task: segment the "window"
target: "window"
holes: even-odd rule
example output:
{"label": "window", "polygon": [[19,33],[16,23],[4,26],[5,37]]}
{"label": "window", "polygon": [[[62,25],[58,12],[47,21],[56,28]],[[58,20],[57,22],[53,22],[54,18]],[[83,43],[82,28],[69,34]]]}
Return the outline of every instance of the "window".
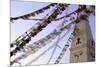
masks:
{"label": "window", "polygon": [[79,37],[78,36],[76,44],[80,44],[81,42],[81,38]]}
{"label": "window", "polygon": [[92,52],[90,52],[90,56],[93,58],[95,58],[95,54]]}
{"label": "window", "polygon": [[95,43],[94,40],[91,40],[91,44],[93,47]]}

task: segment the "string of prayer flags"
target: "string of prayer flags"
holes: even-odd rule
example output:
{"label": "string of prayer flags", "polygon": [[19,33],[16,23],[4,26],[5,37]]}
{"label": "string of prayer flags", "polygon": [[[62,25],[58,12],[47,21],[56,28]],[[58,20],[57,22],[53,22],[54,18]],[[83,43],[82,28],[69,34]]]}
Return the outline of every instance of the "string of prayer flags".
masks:
{"label": "string of prayer flags", "polygon": [[44,12],[45,10],[50,9],[50,6],[52,6],[52,7],[56,5],[57,5],[57,3],[53,3],[49,5],[38,10],[28,14],[22,16],[16,17],[11,17],[10,19],[11,21],[15,20],[22,19],[26,20],[29,19],[30,16],[34,16]]}
{"label": "string of prayer flags", "polygon": [[[51,33],[51,35],[47,36],[47,38],[50,37],[48,38],[54,39],[56,37],[53,35],[57,35],[57,31],[55,29],[53,33]],[[19,49],[25,49],[22,47],[24,47],[27,42],[26,43],[24,39],[22,39],[21,44],[17,45],[22,48]],[[43,45],[41,46],[45,46],[45,44],[43,40],[39,40],[39,42],[35,42],[34,44],[38,44],[38,46]],[[15,49],[15,51],[17,47],[18,48],[17,46]],[[26,38],[28,39],[30,38]],[[29,41],[30,40],[28,40],[28,41]]]}
{"label": "string of prayer flags", "polygon": [[[69,14],[62,17],[55,19],[58,20],[69,17],[73,14],[77,13],[77,14],[83,11],[81,10],[78,8],[78,9]],[[79,12],[79,10],[80,10],[80,11]]]}
{"label": "string of prayer flags", "polygon": [[[32,50],[32,47],[38,46],[38,47],[34,48],[34,50],[36,50],[37,51],[38,49],[46,45],[46,44],[48,44],[48,42],[52,40],[53,41],[52,37],[48,38],[47,37],[52,35],[52,36],[55,36],[55,38],[60,35],[64,30],[62,32],[59,33],[59,31],[61,31],[61,29],[59,28],[59,30],[57,30],[56,31],[54,30],[54,32],[52,32],[50,35],[46,36],[46,37],[38,41],[33,43],[34,45],[28,45],[28,48],[30,46],[31,48],[28,49],[24,54],[27,54],[27,57],[29,54],[35,53],[31,51]],[[63,28],[59,24],[59,27]],[[15,60],[17,59],[18,60],[18,58],[16,58]],[[22,54],[21,57],[22,57]],[[19,58],[22,59],[22,58]],[[27,48],[27,46],[26,47]],[[64,26],[65,27],[65,26]],[[66,28],[65,28],[66,29]],[[13,62],[13,61],[12,62]]]}
{"label": "string of prayer flags", "polygon": [[[64,11],[66,7],[64,6],[60,6],[59,10],[57,10],[57,12],[56,11],[50,19],[51,21],[55,21],[56,17],[57,14],[59,14],[63,13],[61,12]],[[40,20],[41,21],[46,19],[30,19],[33,20]],[[67,5],[67,7],[68,7],[68,6]],[[60,13],[58,13],[58,12],[59,12]],[[28,18],[28,20],[29,20],[29,19]],[[49,19],[48,18],[48,20],[49,20]]]}
{"label": "string of prayer flags", "polygon": [[[42,30],[41,27],[44,28],[46,24],[42,26],[39,26],[38,30],[39,29],[38,31],[36,28],[36,32],[33,33],[32,36],[35,36],[38,32]],[[87,18],[81,15],[80,18],[81,19]],[[51,21],[47,21],[47,23],[51,23]],[[70,15],[71,15],[71,14],[70,13]]]}
{"label": "string of prayer flags", "polygon": [[61,60],[66,51],[69,46],[69,45],[68,41],[70,41],[71,43],[72,37],[73,36],[70,36],[67,42],[67,43],[64,47],[56,60],[54,64],[58,64]]}
{"label": "string of prayer flags", "polygon": [[[39,27],[36,27],[38,28],[33,30],[35,31],[31,33],[35,35],[32,35],[33,38],[36,34],[37,34],[45,27],[50,23],[52,22],[50,22],[48,23],[44,21],[45,22],[41,23]],[[59,9],[58,7],[55,11],[47,20],[51,17],[52,19],[52,16],[56,15],[54,16],[57,17],[57,15],[59,15],[58,10]],[[57,14],[55,14],[56,12]],[[19,41],[21,41],[20,39]],[[26,37],[26,36],[25,35],[25,37]],[[31,37],[30,36],[30,38],[31,38]],[[54,18],[54,19],[55,19],[55,18]]]}
{"label": "string of prayer flags", "polygon": [[[46,43],[51,42],[51,40],[55,39],[61,32],[59,33],[59,31],[64,31],[64,29],[62,30],[62,27],[60,28],[59,29],[57,28],[57,30],[54,30],[54,32],[49,34],[51,34],[45,37],[46,37],[38,41],[33,44],[36,44],[36,45],[39,44],[40,47],[42,45],[42,46],[45,46]],[[40,45],[40,44],[42,44]],[[59,26],[60,27],[60,26]]]}
{"label": "string of prayer flags", "polygon": [[[84,20],[84,19],[87,20],[87,17],[89,17],[91,14],[90,8],[92,8],[90,7],[89,9],[85,9],[87,7],[83,6],[84,10],[83,10],[83,14],[81,14],[82,11],[79,12],[79,13],[76,12],[78,15],[77,15],[77,19],[75,20],[72,18],[73,19],[73,23],[79,23],[80,20]],[[80,16],[79,16],[79,13],[80,13]],[[95,12],[94,11],[92,13]],[[79,9],[79,8],[78,9]],[[77,11],[77,10],[76,10]]]}
{"label": "string of prayer flags", "polygon": [[56,34],[56,33],[55,32],[55,34]]}
{"label": "string of prayer flags", "polygon": [[[87,13],[86,11],[85,13],[85,9],[86,10],[90,11],[89,13],[88,11],[88,17],[89,15],[94,12],[94,7],[90,6],[90,8],[88,10],[85,5],[80,5],[78,9],[69,14],[64,16],[57,19],[55,20],[58,20],[66,17],[66,18],[71,16],[73,14],[77,13],[78,15],[82,13],[80,12],[83,12],[84,10],[84,14]],[[91,12],[90,10],[92,7],[93,9],[93,11]]]}
{"label": "string of prayer flags", "polygon": [[[70,14],[65,16],[66,17],[70,17],[71,14],[75,14],[75,13],[79,14],[80,13],[83,11],[85,11],[86,15],[89,16],[90,16],[91,13],[93,13],[95,8],[93,7],[95,6],[91,6],[88,10],[85,5],[80,5],[78,9]],[[47,20],[53,21],[58,20],[63,18],[65,17],[58,18],[60,19],[55,19],[56,15],[54,15],[58,13],[56,12],[55,12],[52,17],[51,17]],[[25,19],[29,19],[27,18],[32,15],[29,14],[27,15],[21,16],[21,18]],[[60,9],[58,11],[64,11],[65,9],[65,7],[61,5]],[[37,14],[41,12],[43,12],[43,10],[38,10],[40,11],[36,11]],[[44,19],[33,19],[36,20],[41,20],[39,21],[44,20],[46,19]],[[15,20],[20,19],[16,17]],[[58,12],[60,13],[62,12]],[[68,4],[67,3],[67,5],[68,5]],[[25,16],[25,17],[24,18],[24,16]],[[13,18],[12,17],[12,19],[13,19]]]}
{"label": "string of prayer flags", "polygon": [[65,49],[69,47],[70,46],[66,44],[62,50],[62,51],[58,57],[54,64],[58,64],[61,60],[67,49]]}
{"label": "string of prayer flags", "polygon": [[[20,36],[14,41],[15,43],[10,44],[13,45],[11,44],[15,45],[13,44],[17,45],[19,44],[19,42],[22,38],[20,37],[26,37],[28,35],[24,35],[27,33],[25,32],[24,34]],[[36,28],[33,27],[29,29],[30,30],[26,32],[29,32],[29,36],[30,34],[33,38],[37,33],[33,30]],[[44,25],[45,22],[44,22],[40,24],[38,24],[39,28],[40,30],[40,28],[44,28],[46,25],[47,24]],[[39,27],[39,25],[40,25],[40,26]],[[20,40],[20,38],[21,38],[21,39]],[[18,44],[16,44],[16,43],[17,43]]]}
{"label": "string of prayer flags", "polygon": [[54,29],[54,33],[52,33],[46,37],[48,38],[46,39],[51,39],[52,40],[53,39],[63,31],[66,29],[70,29],[65,27],[69,26],[68,27],[70,26],[70,24],[66,26],[61,28],[58,28],[59,31],[55,30]]}
{"label": "string of prayer flags", "polygon": [[78,26],[75,26],[73,34],[74,36],[78,34],[79,33],[79,29]]}

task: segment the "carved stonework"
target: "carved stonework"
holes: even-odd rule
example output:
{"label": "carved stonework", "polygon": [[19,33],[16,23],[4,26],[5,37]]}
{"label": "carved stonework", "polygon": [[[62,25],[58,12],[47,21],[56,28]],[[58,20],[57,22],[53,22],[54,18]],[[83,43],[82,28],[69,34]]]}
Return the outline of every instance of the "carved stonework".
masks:
{"label": "carved stonework", "polygon": [[75,53],[74,54],[75,59],[76,57],[77,62],[82,54],[83,56],[83,51],[81,51],[83,50],[79,51]]}

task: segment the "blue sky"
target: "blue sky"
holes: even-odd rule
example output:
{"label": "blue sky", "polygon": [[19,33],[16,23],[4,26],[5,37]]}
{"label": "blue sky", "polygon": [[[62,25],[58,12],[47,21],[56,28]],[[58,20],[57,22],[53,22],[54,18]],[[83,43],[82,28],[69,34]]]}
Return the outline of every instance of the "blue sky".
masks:
{"label": "blue sky", "polygon": [[[51,3],[37,2],[33,2],[35,1],[31,2],[17,1],[11,1],[11,17],[14,17],[22,15],[29,13],[30,13],[43,7]],[[24,20],[20,19],[16,21],[13,21],[16,23],[12,24],[11,22],[11,42],[15,40],[17,37],[21,35],[31,27],[35,25],[38,21],[28,20]],[[62,21],[63,20],[56,22],[54,22],[50,24],[42,31],[37,35],[34,37],[30,43],[32,43],[39,40],[40,39],[44,37],[54,30],[60,23],[58,23]],[[32,65],[39,64],[46,64],[48,61],[54,48],[54,47],[49,50],[50,51],[45,52],[47,53],[45,54],[34,62],[33,61]],[[53,43],[58,39],[55,39],[54,42],[53,42],[49,44],[48,45],[48,46],[41,48],[36,54],[32,55],[26,59],[24,60],[19,61],[22,62],[23,65],[26,64],[32,60],[30,59],[33,59],[38,56],[38,55],[44,51],[49,47],[53,45]],[[90,16],[89,18],[90,24],[89,22],[92,32],[94,38],[95,36],[95,20],[94,16]],[[60,63],[69,63],[69,60],[70,52],[68,49],[67,51]],[[51,60],[50,64],[52,64],[55,60],[59,54],[61,50],[61,49],[57,48],[55,52],[54,56]],[[60,44],[58,45],[63,44],[62,49],[65,44],[66,42],[66,41],[70,35],[71,31],[70,32],[66,34],[69,34],[67,35],[57,44]],[[67,8],[68,12],[69,13],[70,13],[74,11],[76,8],[77,10],[78,5],[70,5],[68,9]],[[35,18],[42,18],[44,17],[46,13],[50,12],[53,8],[48,10],[44,13],[36,16]],[[65,15],[63,14],[62,14],[57,17],[59,17]],[[27,62],[24,62],[25,61]]]}

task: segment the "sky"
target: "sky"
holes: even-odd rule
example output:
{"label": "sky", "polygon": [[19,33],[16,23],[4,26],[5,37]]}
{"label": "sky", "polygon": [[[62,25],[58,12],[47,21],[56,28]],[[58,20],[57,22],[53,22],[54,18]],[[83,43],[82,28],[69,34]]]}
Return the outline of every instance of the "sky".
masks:
{"label": "sky", "polygon": [[[12,0],[11,3],[11,17],[14,17],[22,15],[29,13],[30,13],[39,9],[49,4],[51,3],[39,2],[33,2],[35,1],[31,2],[27,1],[28,2],[24,1],[16,1]],[[28,20],[24,20],[20,19],[16,21],[13,21],[16,23],[11,23],[11,42],[13,42],[17,37],[21,35],[31,27],[35,25],[38,21]],[[45,54],[35,61],[30,64],[32,65],[43,64],[47,64],[48,61],[51,55],[53,50],[56,47],[54,46],[52,45],[56,42],[57,38],[53,41],[53,42],[42,48],[36,53],[31,55],[27,58],[24,60],[19,61],[22,62],[23,65],[27,64],[42,53],[51,46],[53,46],[50,50],[48,50]],[[53,23],[51,23],[42,31],[35,36],[30,43],[36,42],[37,41],[42,38],[43,38],[51,32],[60,24],[59,22],[63,21],[62,20],[55,22],[54,20]],[[89,18],[90,24],[89,22],[92,31],[93,37],[94,39],[95,37],[95,20],[94,16],[90,16]],[[68,32],[66,36],[64,37],[63,38],[58,44],[59,45],[63,44],[62,45],[61,47],[63,48],[67,41],[73,29],[69,32]],[[60,63],[69,63],[69,61],[70,53],[69,48],[66,53],[65,53],[63,58],[62,59]],[[57,48],[54,55],[51,60],[50,63],[51,64],[53,64],[55,60],[60,53],[62,49]],[[72,12],[77,9],[78,5],[71,5],[65,10],[69,10],[68,11],[67,15],[68,14]],[[35,18],[43,18],[49,11],[49,13],[53,11],[52,10],[53,8],[46,10],[45,12],[41,14],[34,17]],[[59,14],[58,18],[64,15],[64,13],[60,15]],[[63,36],[62,34],[61,36]],[[16,63],[15,65],[17,65]]]}

